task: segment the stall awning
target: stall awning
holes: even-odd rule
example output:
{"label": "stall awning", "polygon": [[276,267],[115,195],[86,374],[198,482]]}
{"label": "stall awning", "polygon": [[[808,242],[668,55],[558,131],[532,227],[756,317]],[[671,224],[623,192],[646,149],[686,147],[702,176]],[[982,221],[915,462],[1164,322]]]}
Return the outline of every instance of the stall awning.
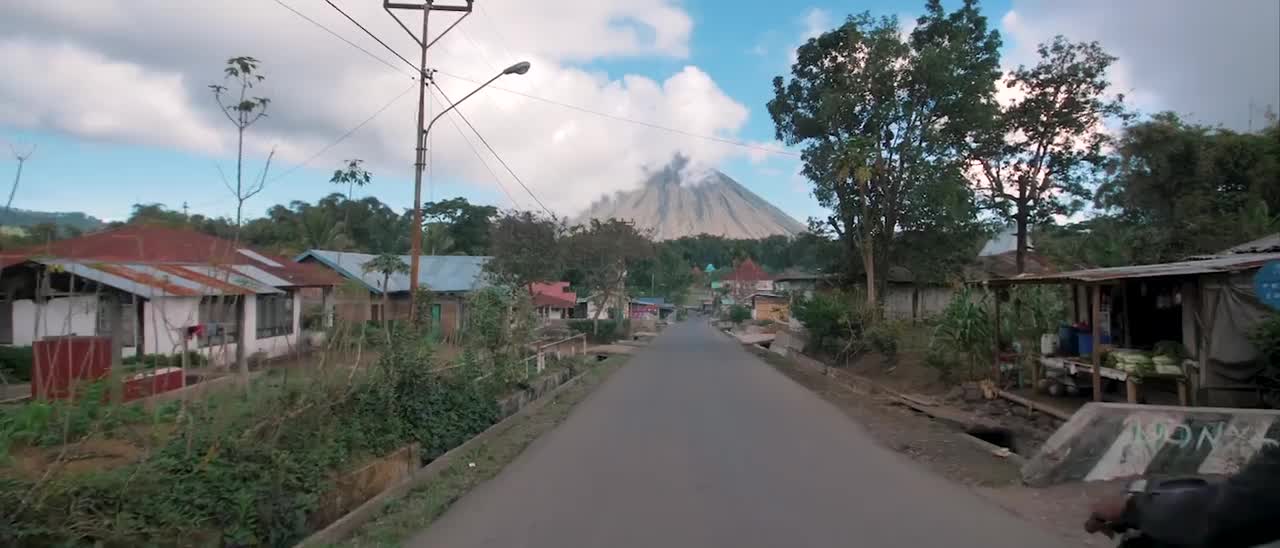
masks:
{"label": "stall awning", "polygon": [[1041,274],[1025,274],[1009,278],[994,280],[988,282],[994,285],[1029,283],[1098,283],[1116,280],[1175,276],[1189,276],[1240,271],[1258,268],[1269,261],[1280,260],[1280,253],[1224,255],[1208,257],[1203,259],[1154,264],[1090,269]]}

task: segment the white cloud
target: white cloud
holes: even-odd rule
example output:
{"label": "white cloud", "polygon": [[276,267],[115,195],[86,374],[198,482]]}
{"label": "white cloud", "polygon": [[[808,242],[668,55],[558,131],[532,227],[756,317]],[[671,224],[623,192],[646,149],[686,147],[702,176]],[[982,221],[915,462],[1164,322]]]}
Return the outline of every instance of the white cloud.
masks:
{"label": "white cloud", "polygon": [[219,152],[219,136],[199,112],[191,107],[183,74],[149,70],[131,63],[109,60],[97,54],[69,44],[45,44],[0,39],[0,64],[11,77],[0,79],[0,120],[16,127],[54,129],[93,139],[109,139],[120,138],[153,145],[171,145],[206,152]]}
{"label": "white cloud", "polygon": [[1119,2],[1088,0],[1067,3],[1015,0],[1013,9],[1001,19],[1006,40],[1015,45],[1005,58],[1006,66],[1034,63],[1036,46],[1060,34],[1074,41],[1098,41],[1107,52],[1119,58],[1110,71],[1114,91],[1126,93],[1126,102],[1146,112],[1171,109],[1201,123],[1245,129],[1249,122],[1249,102],[1254,102],[1254,128],[1260,124],[1260,113],[1267,104],[1280,108],[1280,32],[1276,32],[1280,14],[1280,3],[1271,1],[1239,0],[1170,3],[1158,0]]}
{"label": "white cloud", "polygon": [[[288,4],[395,65],[392,70],[272,2],[255,0],[185,3],[154,0],[101,0],[89,8],[73,0],[52,0],[9,7],[0,25],[0,70],[24,76],[0,82],[0,124],[64,132],[77,137],[163,145],[205,153],[230,150],[231,124],[221,118],[205,85],[218,81],[225,59],[242,54],[260,58],[267,79],[256,91],[273,99],[270,115],[250,130],[250,148],[260,154],[279,144],[277,165],[286,166],[306,159],[411,86],[406,67],[323,3],[285,0]],[[614,115],[679,128],[697,134],[732,136],[747,122],[748,110],[724,92],[703,70],[691,65],[660,80],[630,74],[616,79],[573,66],[580,61],[636,56],[686,58],[692,20],[675,0],[544,1],[489,0],[428,52],[429,64],[448,74],[482,82],[515,60],[530,60],[534,68],[525,76],[507,76],[494,85]],[[539,197],[561,213],[574,213],[597,196],[639,184],[644,168],[665,164],[679,151],[700,164],[715,165],[729,155],[744,153],[736,147],[602,118],[492,88],[478,94],[459,108]],[[410,175],[415,91],[410,91],[371,123],[312,163],[318,167],[336,166],[343,158],[364,157],[377,175]],[[492,178],[467,145],[475,136],[463,139],[446,118],[432,130],[432,175],[437,178],[472,181],[478,187],[492,186]],[[348,12],[413,60],[409,37],[373,2],[347,2]],[[475,85],[443,74],[436,79],[453,100],[461,98]],[[519,189],[483,148],[479,149],[514,194]],[[441,31],[452,16],[433,12],[433,32]],[[378,196],[407,206],[408,194],[397,188],[395,197]]]}

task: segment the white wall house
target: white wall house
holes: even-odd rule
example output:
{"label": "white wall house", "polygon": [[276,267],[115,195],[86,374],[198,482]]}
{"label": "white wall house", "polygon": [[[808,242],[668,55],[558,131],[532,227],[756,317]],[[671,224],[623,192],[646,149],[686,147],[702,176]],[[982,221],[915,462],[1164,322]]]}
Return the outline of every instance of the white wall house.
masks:
{"label": "white wall house", "polygon": [[[124,354],[180,354],[185,347],[205,354],[214,365],[234,363],[237,345],[245,344],[245,356],[280,357],[298,350],[302,325],[302,289],[311,287],[332,288],[340,279],[323,269],[265,255],[224,240],[191,231],[157,227],[126,227],[54,243],[31,255],[10,252],[0,256],[0,344],[27,346],[45,337],[110,335],[111,302],[121,301]],[[200,335],[187,337],[194,327]]]}

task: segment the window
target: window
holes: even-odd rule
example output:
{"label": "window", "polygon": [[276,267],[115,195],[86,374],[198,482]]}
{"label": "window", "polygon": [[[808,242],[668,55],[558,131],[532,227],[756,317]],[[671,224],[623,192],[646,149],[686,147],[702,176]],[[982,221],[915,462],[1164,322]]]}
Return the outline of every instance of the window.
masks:
{"label": "window", "polygon": [[205,346],[236,342],[239,337],[238,313],[240,309],[239,296],[206,296],[201,299],[198,312],[199,324],[205,327],[200,338],[200,346]]}
{"label": "window", "polygon": [[259,339],[293,334],[293,293],[286,293],[278,295],[261,295],[257,296],[256,315],[256,335]]}
{"label": "window", "polygon": [[382,321],[383,317],[383,308],[382,303],[370,303],[370,315],[369,319],[372,321],[378,322]]}

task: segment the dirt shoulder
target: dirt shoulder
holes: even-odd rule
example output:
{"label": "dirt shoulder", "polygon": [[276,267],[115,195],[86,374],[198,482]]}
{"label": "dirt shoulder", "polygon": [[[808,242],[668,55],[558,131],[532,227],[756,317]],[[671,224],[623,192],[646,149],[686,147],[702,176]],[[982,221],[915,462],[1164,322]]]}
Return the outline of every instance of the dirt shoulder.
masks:
{"label": "dirt shoulder", "polygon": [[[971,487],[975,492],[1011,513],[1083,546],[1111,546],[1110,542],[1103,537],[1086,534],[1082,528],[1090,501],[1104,493],[1113,492],[1120,487],[1112,484],[1070,484],[1041,489],[1022,486],[1019,465],[1013,460],[1000,457],[964,438],[965,434],[954,427],[898,403],[892,398],[838,380],[818,369],[766,351],[752,349],[756,354],[793,380],[815,392],[866,428],[878,441],[951,480]],[[939,397],[958,409],[1016,424],[1040,422],[1041,427],[1033,429],[1038,433],[1052,430],[1051,423],[1040,417],[1033,417],[1003,401],[965,404],[943,395]],[[1041,439],[1028,439],[1023,444],[1028,448],[1039,445]]]}

